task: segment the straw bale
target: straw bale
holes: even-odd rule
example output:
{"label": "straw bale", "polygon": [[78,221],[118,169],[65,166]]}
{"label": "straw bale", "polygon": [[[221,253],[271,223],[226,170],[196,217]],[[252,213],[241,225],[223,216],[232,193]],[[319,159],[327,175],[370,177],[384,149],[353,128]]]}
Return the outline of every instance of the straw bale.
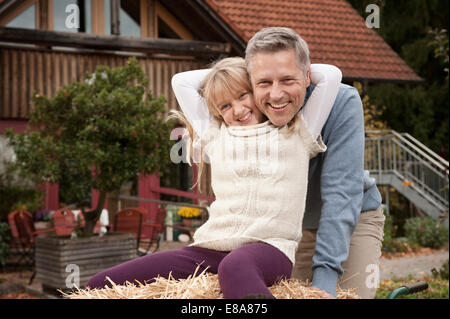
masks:
{"label": "straw bale", "polygon": [[[69,293],[61,292],[64,298],[73,299],[223,299],[224,297],[221,291],[217,275],[204,271],[197,275],[197,271],[186,279],[175,280],[170,274],[169,278],[157,277],[153,283],[141,283],[136,280],[136,284],[127,281],[124,285],[117,285],[109,277],[105,278],[111,283],[111,287],[106,286],[101,289],[76,289]],[[268,288],[276,299],[315,299],[319,298],[318,293],[310,289],[306,289],[312,284],[295,279],[283,280]],[[359,297],[354,289],[347,290],[338,288],[337,295],[337,299],[359,299]]]}

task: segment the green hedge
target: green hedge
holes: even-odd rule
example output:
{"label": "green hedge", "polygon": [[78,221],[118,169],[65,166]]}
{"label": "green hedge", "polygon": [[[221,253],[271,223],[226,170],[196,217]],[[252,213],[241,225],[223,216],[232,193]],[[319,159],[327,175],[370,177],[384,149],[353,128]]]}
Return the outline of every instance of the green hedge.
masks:
{"label": "green hedge", "polygon": [[10,235],[9,226],[8,224],[4,222],[0,222],[0,266],[5,266],[7,257],[8,257],[9,251],[9,245]]}
{"label": "green hedge", "polygon": [[36,211],[42,204],[43,192],[40,190],[31,188],[27,188],[18,186],[4,186],[0,188],[0,221],[6,221],[9,213],[17,208],[22,205],[25,205],[28,211],[32,213]]}
{"label": "green hedge", "polygon": [[416,243],[424,247],[428,247],[436,249],[440,248],[449,241],[449,232],[448,228],[443,225],[438,223],[431,217],[427,216],[428,217],[417,217],[406,220],[404,227],[406,236],[411,243]]}

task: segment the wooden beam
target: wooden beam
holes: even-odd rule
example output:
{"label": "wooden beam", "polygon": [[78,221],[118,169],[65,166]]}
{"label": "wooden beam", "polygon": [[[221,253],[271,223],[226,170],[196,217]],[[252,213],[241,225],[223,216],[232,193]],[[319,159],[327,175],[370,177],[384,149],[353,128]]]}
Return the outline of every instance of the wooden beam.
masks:
{"label": "wooden beam", "polygon": [[162,19],[180,38],[186,40],[193,40],[194,38],[193,34],[164,7],[158,2],[156,2],[155,5],[156,17]]}
{"label": "wooden beam", "polygon": [[141,6],[141,36],[143,37],[156,38],[157,36],[155,29],[155,0],[141,0],[140,4]]}
{"label": "wooden beam", "polygon": [[53,18],[49,16],[49,1],[42,0],[38,0],[36,4],[36,17],[37,15],[36,24],[36,29],[46,30],[50,30],[49,25],[49,20]]}
{"label": "wooden beam", "polygon": [[105,9],[104,0],[93,0],[91,1],[92,11],[92,33],[95,34],[103,35],[105,32],[105,13],[106,15]]}
{"label": "wooden beam", "polygon": [[135,52],[156,53],[164,53],[172,55],[213,56],[224,54],[229,54],[231,47],[228,43],[207,42],[201,41],[170,39],[146,38],[127,37],[112,35],[111,36],[79,33],[61,32],[42,30],[36,30],[17,28],[10,28],[0,27],[0,41],[35,44],[38,45],[86,48],[102,50],[131,51]]}

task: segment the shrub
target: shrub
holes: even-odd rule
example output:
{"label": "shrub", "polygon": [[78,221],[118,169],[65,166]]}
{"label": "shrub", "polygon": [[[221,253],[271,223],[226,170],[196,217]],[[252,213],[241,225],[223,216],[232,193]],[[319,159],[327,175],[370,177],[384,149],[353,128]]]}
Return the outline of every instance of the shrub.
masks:
{"label": "shrub", "polygon": [[0,164],[0,222],[6,221],[9,213],[15,210],[22,209],[33,213],[42,206],[42,201],[44,193],[39,188],[39,186],[26,178],[20,178],[17,174],[20,170],[20,168],[13,170],[13,162],[4,160]]}
{"label": "shrub", "polygon": [[400,252],[404,252],[408,251],[409,247],[407,243],[403,240],[395,238],[397,231],[397,227],[394,223],[393,216],[386,216],[384,228],[383,251],[394,253]]}
{"label": "shrub", "polygon": [[432,272],[433,277],[439,279],[444,279],[449,280],[449,259],[447,259],[447,261],[443,264],[439,270],[437,270],[434,268],[431,270]]}
{"label": "shrub", "polygon": [[392,215],[388,216],[384,216],[386,217],[384,225],[384,240],[387,241],[388,241],[395,237],[396,231],[396,226],[394,226],[393,219]]}
{"label": "shrub", "polygon": [[0,189],[0,220],[6,220],[8,214],[13,211],[19,209],[24,209],[30,212],[35,212],[42,204],[43,192],[39,190],[23,186],[2,186]]}
{"label": "shrub", "polygon": [[406,236],[410,242],[419,244],[420,246],[434,248],[436,249],[442,247],[449,239],[449,230],[443,225],[438,224],[432,217],[427,216],[422,218],[420,217],[411,218],[406,221],[404,227]]}
{"label": "shrub", "polygon": [[6,258],[8,257],[9,251],[9,242],[10,238],[9,227],[8,223],[0,222],[0,264],[1,266],[5,266],[6,262]]}

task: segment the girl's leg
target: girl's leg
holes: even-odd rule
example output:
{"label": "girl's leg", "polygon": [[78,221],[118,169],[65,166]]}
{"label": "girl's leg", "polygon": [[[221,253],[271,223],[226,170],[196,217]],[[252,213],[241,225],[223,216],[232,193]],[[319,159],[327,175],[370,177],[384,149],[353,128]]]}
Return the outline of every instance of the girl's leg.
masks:
{"label": "girl's leg", "polygon": [[227,253],[202,248],[186,246],[180,249],[163,251],[137,258],[101,272],[93,276],[89,281],[86,286],[92,288],[102,288],[106,285],[111,287],[110,282],[106,278],[107,275],[115,284],[121,285],[128,281],[132,283],[136,280],[141,283],[150,282],[157,276],[168,278],[170,271],[175,279],[183,279],[194,273],[197,267],[200,265],[198,273],[201,273],[207,266],[209,272],[217,273],[217,269],[220,262]]}
{"label": "girl's leg", "polygon": [[266,243],[252,243],[236,249],[229,253],[220,263],[218,271],[220,285],[225,298],[234,299],[239,299],[251,294],[264,294],[271,295],[268,287],[281,279],[290,277],[292,269],[292,264],[288,257],[278,249]]}

